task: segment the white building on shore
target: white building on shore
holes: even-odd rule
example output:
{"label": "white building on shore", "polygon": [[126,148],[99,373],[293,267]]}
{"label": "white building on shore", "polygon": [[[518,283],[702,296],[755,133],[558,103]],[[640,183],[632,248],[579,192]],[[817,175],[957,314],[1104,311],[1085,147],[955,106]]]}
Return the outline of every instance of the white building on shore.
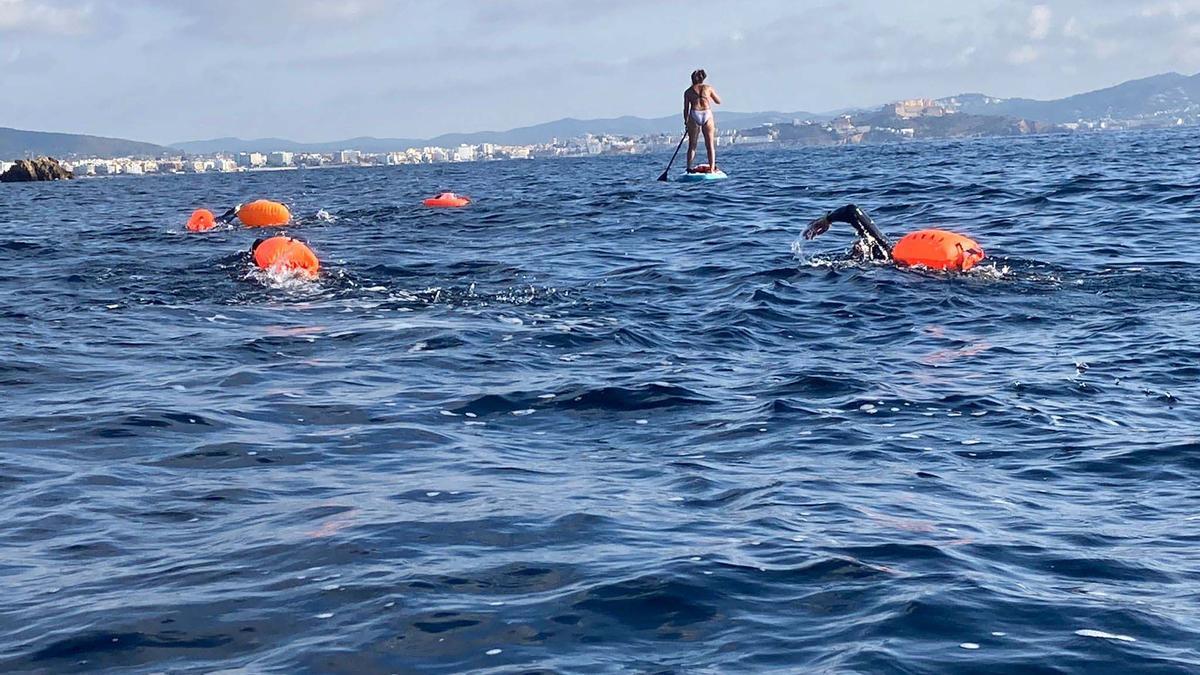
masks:
{"label": "white building on shore", "polygon": [[256,168],[265,166],[267,162],[267,157],[261,153],[254,152],[248,153],[239,153],[237,160],[238,165],[247,168]]}

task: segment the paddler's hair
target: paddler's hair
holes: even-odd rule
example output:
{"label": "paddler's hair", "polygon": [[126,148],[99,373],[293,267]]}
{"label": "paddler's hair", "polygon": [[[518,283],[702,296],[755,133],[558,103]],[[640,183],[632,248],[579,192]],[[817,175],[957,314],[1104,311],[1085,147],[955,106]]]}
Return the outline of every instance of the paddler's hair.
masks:
{"label": "paddler's hair", "polygon": [[702,69],[697,69],[691,73],[691,80],[694,85],[699,84],[704,82],[707,76],[706,72]]}

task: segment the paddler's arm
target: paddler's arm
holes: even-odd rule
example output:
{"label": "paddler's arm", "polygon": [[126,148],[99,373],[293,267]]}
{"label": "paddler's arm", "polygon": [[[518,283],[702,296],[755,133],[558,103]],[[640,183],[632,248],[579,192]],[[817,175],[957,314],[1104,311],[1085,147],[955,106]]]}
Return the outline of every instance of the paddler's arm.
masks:
{"label": "paddler's arm", "polygon": [[721,100],[715,89],[716,88],[709,87],[710,98],[714,103],[718,105],[722,104]]}
{"label": "paddler's arm", "polygon": [[688,124],[689,120],[690,113],[692,105],[686,91],[684,94],[683,119],[685,126]]}

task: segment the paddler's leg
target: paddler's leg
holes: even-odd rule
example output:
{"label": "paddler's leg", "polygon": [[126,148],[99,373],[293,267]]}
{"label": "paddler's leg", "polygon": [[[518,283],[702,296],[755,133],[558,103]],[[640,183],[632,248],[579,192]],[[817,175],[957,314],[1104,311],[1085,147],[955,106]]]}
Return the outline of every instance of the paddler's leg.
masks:
{"label": "paddler's leg", "polygon": [[710,113],[706,122],[703,128],[704,137],[709,169],[710,173],[717,171],[716,164],[716,150],[715,135],[716,131],[715,120],[715,116]]}
{"label": "paddler's leg", "polygon": [[700,128],[693,120],[689,119],[686,127],[688,139],[687,163],[686,168],[688,172],[691,172],[695,159],[698,142],[698,137],[700,132]]}

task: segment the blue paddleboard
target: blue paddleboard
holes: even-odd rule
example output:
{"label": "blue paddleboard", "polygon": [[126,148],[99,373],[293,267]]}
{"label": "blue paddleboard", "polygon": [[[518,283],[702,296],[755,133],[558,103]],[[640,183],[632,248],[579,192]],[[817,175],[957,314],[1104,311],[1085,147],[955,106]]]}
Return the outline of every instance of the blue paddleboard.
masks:
{"label": "blue paddleboard", "polygon": [[711,181],[728,179],[728,175],[719,169],[710,173],[706,172],[686,173],[680,176],[676,181],[685,183]]}

